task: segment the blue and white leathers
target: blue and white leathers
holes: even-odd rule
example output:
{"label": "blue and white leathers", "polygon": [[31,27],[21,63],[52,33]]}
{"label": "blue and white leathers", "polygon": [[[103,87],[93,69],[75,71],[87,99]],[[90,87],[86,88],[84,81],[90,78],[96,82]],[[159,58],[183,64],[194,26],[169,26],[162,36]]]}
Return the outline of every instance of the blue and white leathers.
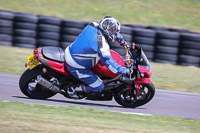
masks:
{"label": "blue and white leathers", "polygon": [[93,92],[100,92],[104,89],[104,85],[102,81],[97,75],[93,73],[90,69],[91,68],[97,64],[100,59],[104,65],[112,72],[118,74],[125,74],[127,69],[117,64],[112,58],[109,50],[109,46],[105,38],[98,29],[98,24],[96,23],[90,23],[92,24],[86,26],[82,32],[74,42],[65,49],[65,59],[67,64],[67,68],[70,73],[76,78],[83,82],[86,86],[86,90],[88,93]]}

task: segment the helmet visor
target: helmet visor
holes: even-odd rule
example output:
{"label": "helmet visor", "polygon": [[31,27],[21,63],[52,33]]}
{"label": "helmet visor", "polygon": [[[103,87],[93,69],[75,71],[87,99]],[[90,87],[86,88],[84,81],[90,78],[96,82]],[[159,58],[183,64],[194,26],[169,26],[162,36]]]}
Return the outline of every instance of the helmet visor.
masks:
{"label": "helmet visor", "polygon": [[118,27],[116,26],[118,25],[113,24],[111,25],[110,26],[109,30],[111,34],[117,34],[119,31]]}

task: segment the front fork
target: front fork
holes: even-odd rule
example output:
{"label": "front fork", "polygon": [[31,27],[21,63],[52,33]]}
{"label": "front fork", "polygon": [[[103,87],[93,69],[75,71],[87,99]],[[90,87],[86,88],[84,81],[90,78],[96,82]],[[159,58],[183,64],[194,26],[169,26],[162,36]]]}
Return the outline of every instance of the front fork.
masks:
{"label": "front fork", "polygon": [[[131,96],[133,96],[135,100],[139,94],[139,88],[136,88],[135,85],[134,80],[131,86],[129,83],[128,88],[129,86],[129,90],[131,94]],[[136,93],[135,94],[135,92],[136,92]]]}
{"label": "front fork", "polygon": [[139,96],[140,95],[140,91],[139,90],[141,85],[148,84],[152,83],[150,82],[152,81],[148,78],[141,78],[137,79],[134,81],[131,82],[133,83],[128,85],[129,89],[130,92],[132,96],[136,99],[138,95]]}
{"label": "front fork", "polygon": [[[130,90],[132,96],[135,98],[140,95],[140,91],[139,90],[141,85],[146,84],[150,84],[151,82],[149,78],[144,78],[144,74],[139,72],[137,61],[136,60],[136,64],[134,67],[133,62],[131,62],[130,56],[131,54],[128,46],[127,45],[123,45],[124,49],[125,47],[126,54],[125,56],[127,65],[125,65],[129,68],[133,67],[134,68],[129,70],[134,70],[130,72],[129,80],[133,82],[132,83],[128,85],[129,89],[129,92]],[[134,50],[135,48],[135,44],[132,44],[131,48],[132,47]]]}

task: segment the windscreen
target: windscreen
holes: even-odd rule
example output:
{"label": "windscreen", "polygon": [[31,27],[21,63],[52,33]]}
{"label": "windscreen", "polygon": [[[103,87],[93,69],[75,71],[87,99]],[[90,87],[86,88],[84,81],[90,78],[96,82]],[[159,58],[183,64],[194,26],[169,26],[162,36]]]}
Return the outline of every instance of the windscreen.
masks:
{"label": "windscreen", "polygon": [[140,62],[139,65],[148,69],[151,71],[151,68],[150,63],[142,49],[141,50]]}

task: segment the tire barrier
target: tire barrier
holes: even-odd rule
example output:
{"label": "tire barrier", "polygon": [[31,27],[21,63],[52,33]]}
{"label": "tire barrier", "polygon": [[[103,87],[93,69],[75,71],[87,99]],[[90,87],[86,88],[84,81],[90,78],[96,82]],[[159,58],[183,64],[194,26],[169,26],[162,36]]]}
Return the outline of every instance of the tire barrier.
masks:
{"label": "tire barrier", "polygon": [[64,19],[63,21],[62,19],[61,30],[60,36],[61,34],[60,42],[60,46],[61,48],[65,48],[69,45],[74,41],[75,41],[75,40],[82,31],[83,29],[89,22],[84,21],[80,21],[74,20]]}
{"label": "tire barrier", "polygon": [[[156,38],[155,54],[154,59],[155,62],[163,63],[166,62],[172,64],[177,64],[178,56],[177,57],[178,53],[178,49],[179,41],[176,40],[179,40],[180,34],[178,32],[164,31],[166,30],[160,31],[161,30],[157,31]],[[174,42],[174,44],[168,43],[170,42]]]}
{"label": "tire barrier", "polygon": [[13,45],[12,40],[13,42],[13,23],[14,13],[10,11],[0,10],[0,45],[8,46],[12,46]]}
{"label": "tire barrier", "polygon": [[28,13],[18,12],[16,13],[14,13],[14,17],[13,24],[14,28],[13,29],[13,46],[19,47],[32,48],[36,48],[36,44],[37,31],[36,26],[37,28],[38,17],[36,15]]}
{"label": "tire barrier", "polygon": [[156,36],[156,31],[151,29],[135,28],[133,28],[133,32],[132,34],[133,38],[133,42],[140,44],[145,53],[151,62],[152,60],[153,62],[155,52],[155,48]]}
{"label": "tire barrier", "polygon": [[54,17],[39,15],[38,18],[37,36],[37,47],[44,46],[59,46],[60,36],[60,32],[61,26],[60,28],[62,20],[58,18]]}
{"label": "tire barrier", "polygon": [[[15,12],[4,10],[0,10],[0,45],[9,46],[23,47],[28,48],[34,48],[44,46],[58,46],[64,49],[74,41],[82,31],[85,26],[90,22],[86,21],[82,21],[67,19],[63,19],[55,17],[42,15],[37,15],[29,13],[19,12]],[[121,26],[121,33],[126,41],[130,44],[134,42],[140,44],[147,56],[151,61],[162,63],[168,63],[177,65],[194,66],[200,67],[200,33],[191,32],[191,31],[184,29],[169,28],[163,27],[151,26],[137,25],[127,24]],[[118,43],[114,42],[109,42],[110,48],[121,54],[123,57],[125,54],[125,50]]]}
{"label": "tire barrier", "polygon": [[196,67],[200,66],[199,64],[200,60],[200,34],[188,33],[182,33],[180,36],[181,40],[180,38],[180,43],[178,59],[178,64],[181,65],[185,65],[189,66],[187,65],[198,66]]}

